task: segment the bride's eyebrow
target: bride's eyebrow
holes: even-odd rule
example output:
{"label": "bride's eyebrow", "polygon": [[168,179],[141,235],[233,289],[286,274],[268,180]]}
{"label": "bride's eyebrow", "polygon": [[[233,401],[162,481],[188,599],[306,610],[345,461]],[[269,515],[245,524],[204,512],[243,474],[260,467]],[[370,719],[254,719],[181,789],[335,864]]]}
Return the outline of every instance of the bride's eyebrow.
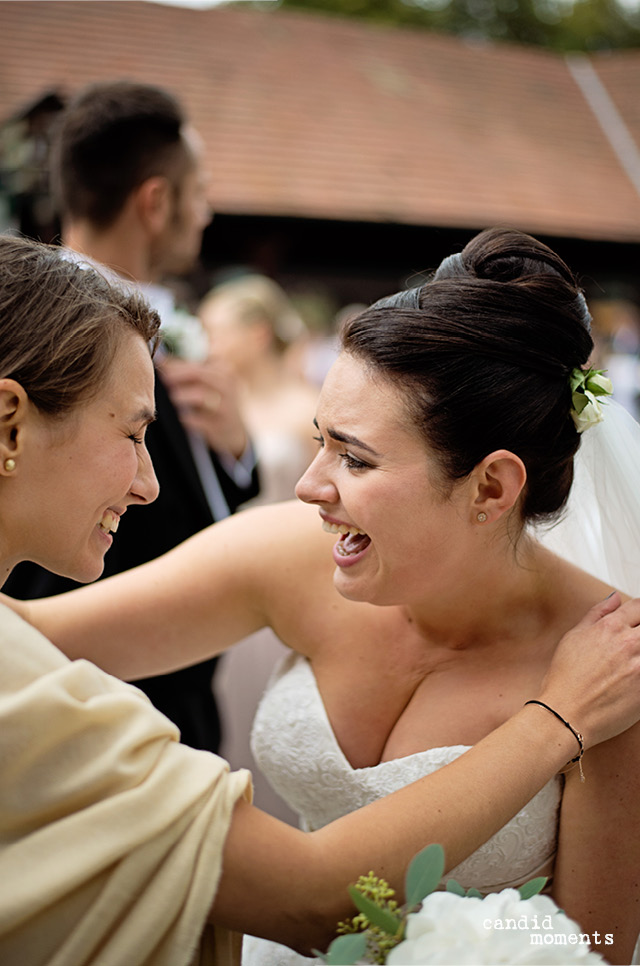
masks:
{"label": "bride's eyebrow", "polygon": [[[380,454],[367,444],[355,436],[327,427],[327,433],[333,440],[355,446],[363,450],[376,457],[380,457]],[[314,418],[314,424],[318,430],[319,429],[317,421]]]}
{"label": "bride's eyebrow", "polygon": [[380,454],[376,452],[373,448],[356,437],[352,435],[340,432],[331,428],[327,428],[327,432],[330,437],[336,441],[345,443],[359,448],[364,450],[375,457],[380,457]]}

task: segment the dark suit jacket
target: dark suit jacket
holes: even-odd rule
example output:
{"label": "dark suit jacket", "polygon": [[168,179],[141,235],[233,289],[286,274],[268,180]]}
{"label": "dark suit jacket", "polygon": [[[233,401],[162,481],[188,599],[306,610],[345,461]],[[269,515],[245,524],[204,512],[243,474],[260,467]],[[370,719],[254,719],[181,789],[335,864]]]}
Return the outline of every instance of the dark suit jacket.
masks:
{"label": "dark suit jacket", "polygon": [[[157,421],[148,428],[146,440],[160,486],[160,495],[150,506],[130,506],[122,519],[113,543],[105,558],[104,578],[155,558],[210,524],[214,521],[195,466],[187,437],[161,380],[156,377]],[[212,694],[211,683],[217,659],[209,660],[167,675],[136,681],[136,685],[147,693],[154,705],[179,726],[184,744],[217,752],[221,738],[218,710]],[[1,590],[5,593],[23,599],[54,595],[80,585],[51,573],[31,563],[22,563],[14,570]],[[221,466],[215,455],[210,455],[231,513],[243,502],[258,494],[258,478],[255,470],[249,488],[239,488]]]}

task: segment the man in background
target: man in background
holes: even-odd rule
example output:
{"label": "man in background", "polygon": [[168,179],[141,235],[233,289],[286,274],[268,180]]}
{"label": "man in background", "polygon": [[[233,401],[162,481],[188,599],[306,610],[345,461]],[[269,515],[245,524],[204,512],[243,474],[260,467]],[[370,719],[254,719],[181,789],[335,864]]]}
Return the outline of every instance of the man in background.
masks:
{"label": "man in background", "polygon": [[[165,276],[188,273],[200,252],[203,231],[209,220],[197,133],[188,128],[181,106],[171,94],[153,86],[126,82],[96,84],[85,90],[63,111],[52,154],[52,184],[61,220],[64,245],[124,285],[137,285],[159,312],[171,353],[161,347],[157,358],[156,387],[157,421],[148,428],[146,439],[160,485],[160,495],[152,506],[128,509],[105,560],[105,577],[153,559],[213,522],[222,519],[259,491],[251,447],[238,410],[232,376],[207,355],[206,339],[200,339],[196,321],[177,311],[171,290],[161,285]],[[184,743],[217,752],[220,740],[220,722],[211,687],[216,658],[174,673],[136,682],[159,709],[179,726]],[[29,563],[16,568],[2,591],[20,598],[47,596],[77,586]]]}

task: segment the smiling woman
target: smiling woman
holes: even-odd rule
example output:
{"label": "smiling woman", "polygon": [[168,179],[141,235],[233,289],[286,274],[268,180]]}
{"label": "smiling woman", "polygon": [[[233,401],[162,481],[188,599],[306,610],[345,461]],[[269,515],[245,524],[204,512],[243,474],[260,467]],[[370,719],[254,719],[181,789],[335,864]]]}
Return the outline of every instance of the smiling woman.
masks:
{"label": "smiling woman", "polygon": [[[424,345],[425,389],[374,359],[375,331],[407,336],[407,359],[428,340],[484,368],[482,331],[462,350],[453,330],[472,332],[466,284],[446,283],[448,335],[432,324],[428,305],[444,290],[437,279],[420,292],[416,309],[374,306],[345,334],[345,349],[328,378],[316,410],[320,451],[298,487],[305,502],[252,509],[215,525],[147,566],[51,600],[8,604],[48,635],[49,640],[6,607],[0,607],[0,758],[8,763],[0,789],[0,958],[4,966],[61,962],[66,966],[193,966],[199,961],[232,962],[239,948],[228,930],[245,931],[305,952],[327,945],[338,920],[350,911],[346,885],[372,867],[399,889],[410,857],[429,842],[439,842],[461,881],[489,891],[555,867],[554,893],[585,929],[615,934],[615,955],[625,957],[634,937],[638,842],[624,833],[638,793],[635,771],[619,764],[635,754],[636,728],[611,741],[640,717],[640,601],[624,602],[604,584],[541,548],[523,526],[529,514],[547,513],[570,486],[569,468],[545,495],[543,463],[523,438],[490,425],[464,465],[465,442],[447,447],[438,436],[438,390]],[[86,581],[96,576],[126,507],[151,501],[158,490],[143,442],[153,398],[149,343],[158,323],[146,306],[53,250],[17,239],[0,238],[0,564],[5,572],[25,556]],[[230,773],[220,758],[179,744],[177,730],[135,689],[98,668],[132,679],[202,660],[267,624],[294,650],[263,701],[255,728],[256,757],[303,817],[306,834],[250,807],[248,773]],[[498,325],[523,335],[524,350],[505,353],[505,365],[527,367],[527,329],[563,319],[579,349],[565,364],[578,365],[590,340],[580,332],[579,294],[554,255],[527,236],[488,233],[462,256]],[[571,393],[553,366],[543,380],[556,415],[539,425],[553,428],[568,467],[577,444],[570,419]],[[559,774],[576,756],[576,731],[586,748],[587,786]],[[296,962],[295,952],[268,944],[248,954],[248,962]]]}
{"label": "smiling woman", "polygon": [[[143,505],[155,499],[159,490],[144,441],[144,429],[153,419],[153,369],[147,345],[137,334],[124,332],[116,349],[111,369],[95,396],[84,402],[70,418],[51,419],[29,402],[29,392],[9,378],[0,381],[0,410],[6,433],[15,433],[7,450],[15,454],[16,470],[11,473],[11,486],[5,487],[0,513],[8,560],[33,559],[50,570],[84,582],[96,579],[102,572],[104,555],[111,545],[120,518],[129,505]],[[28,522],[22,520],[16,504],[27,500],[31,508]],[[66,509],[66,526],[60,531],[59,514]]]}
{"label": "smiling woman", "polygon": [[[113,541],[111,535],[128,505],[150,503],[157,495],[157,484],[144,442],[144,429],[154,419],[153,370],[148,343],[155,335],[159,319],[138,297],[116,296],[98,273],[61,258],[58,253],[6,237],[0,239],[0,257],[6,280],[1,299],[3,354],[0,371],[0,484],[2,488],[0,523],[5,576],[16,563],[26,558],[80,581],[94,580],[102,572],[104,555]],[[42,338],[42,318],[46,318],[47,339]],[[59,527],[62,512],[66,525]]]}

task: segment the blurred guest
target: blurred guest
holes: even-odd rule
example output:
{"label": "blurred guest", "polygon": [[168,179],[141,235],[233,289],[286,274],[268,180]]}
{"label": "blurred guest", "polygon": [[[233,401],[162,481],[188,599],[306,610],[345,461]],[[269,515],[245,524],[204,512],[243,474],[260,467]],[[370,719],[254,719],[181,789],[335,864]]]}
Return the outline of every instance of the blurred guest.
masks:
{"label": "blurred guest", "polygon": [[[63,241],[77,260],[91,263],[118,286],[141,289],[161,317],[165,342],[174,354],[161,353],[156,388],[157,421],[148,429],[147,443],[160,485],[160,496],[144,515],[132,508],[122,520],[118,541],[107,554],[104,577],[156,558],[211,523],[226,516],[259,491],[253,455],[237,404],[233,380],[220,364],[206,359],[207,342],[198,337],[197,321],[177,312],[171,291],[161,284],[166,273],[186,273],[198,258],[204,228],[209,222],[198,136],[188,128],[182,108],[171,93],[135,82],[100,83],[82,91],[63,113],[54,145],[52,176],[63,229]],[[216,752],[220,741],[219,716],[212,689],[215,658],[170,674],[136,682],[160,710],[176,723],[186,744]],[[10,596],[26,598],[46,596],[70,589],[73,583],[26,562],[14,571],[4,589]]]}
{"label": "blurred guest", "polygon": [[625,298],[591,300],[594,323],[594,339],[596,347],[596,364],[606,370],[613,383],[615,397],[637,421],[640,417],[640,311],[637,305],[626,299]]}
{"label": "blurred guest", "polygon": [[[295,484],[313,458],[316,447],[313,428],[317,391],[285,365],[285,352],[306,334],[305,326],[284,290],[267,276],[248,274],[222,283],[211,290],[199,306],[199,315],[210,337],[212,355],[231,367],[238,378],[243,415],[253,440],[260,464],[261,493],[252,503],[268,503],[293,498]],[[222,658],[216,678],[215,693],[226,726],[220,752],[231,763],[242,762],[252,768],[254,776],[254,801],[260,807],[281,819],[296,824],[295,815],[272,789],[257,767],[250,749],[250,733],[257,706],[275,667],[288,651],[269,627],[265,628],[239,643]]]}
{"label": "blurred guest", "polygon": [[261,489],[257,502],[270,503],[293,497],[295,484],[313,457],[316,447],[313,437],[313,421],[318,391],[284,365],[284,353],[306,333],[304,323],[282,288],[268,277],[252,274],[232,279],[217,286],[203,299],[198,313],[210,337],[212,355],[231,367],[238,378],[242,412],[256,449],[260,463]]}
{"label": "blurred guest", "polygon": [[306,329],[304,337],[300,338],[287,349],[286,355],[287,366],[319,391],[329,370],[335,361],[339,353],[338,325],[337,306],[333,299],[318,289],[317,291],[300,291],[292,294],[292,300],[305,323]]}

